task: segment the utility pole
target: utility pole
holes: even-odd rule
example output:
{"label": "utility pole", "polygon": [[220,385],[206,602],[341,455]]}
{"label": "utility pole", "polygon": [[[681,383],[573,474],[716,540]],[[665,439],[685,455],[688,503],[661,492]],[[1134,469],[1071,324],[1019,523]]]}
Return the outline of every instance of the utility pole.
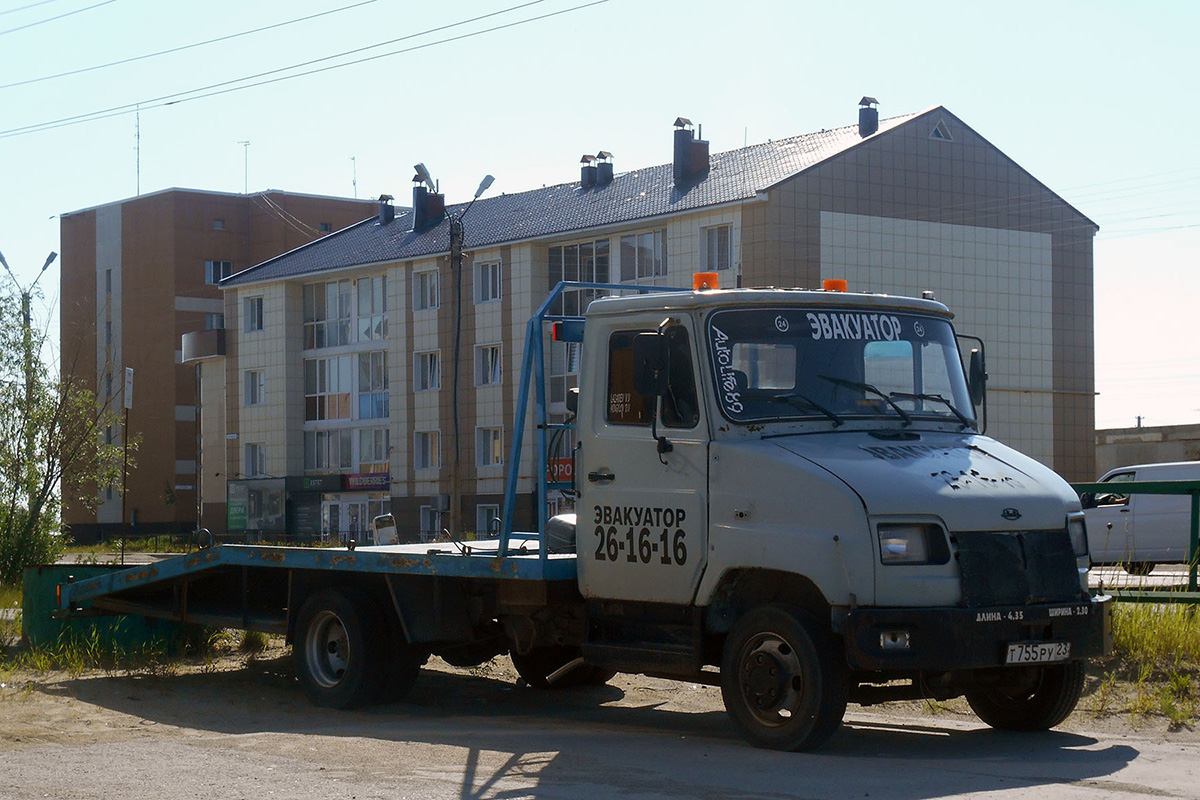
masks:
{"label": "utility pole", "polygon": [[352,179],[353,195],[356,200],[357,198],[357,182],[356,159],[355,155],[348,158],[352,163]]}
{"label": "utility pole", "polygon": [[[1,252],[0,263],[8,274],[21,295],[22,323],[22,338],[25,404],[23,425],[24,453],[27,460],[35,459],[35,431],[33,419],[33,409],[36,393],[36,377],[34,345],[31,318],[31,297],[33,289],[42,275],[57,257],[58,253],[51,251],[38,274],[28,288],[21,287]],[[31,515],[36,498],[34,485],[31,480],[28,489],[26,512]]]}

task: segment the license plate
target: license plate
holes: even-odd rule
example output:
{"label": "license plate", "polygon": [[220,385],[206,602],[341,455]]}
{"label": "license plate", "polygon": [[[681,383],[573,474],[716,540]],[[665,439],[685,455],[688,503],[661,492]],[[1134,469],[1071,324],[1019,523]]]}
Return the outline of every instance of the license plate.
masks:
{"label": "license plate", "polygon": [[1014,643],[1007,646],[1006,664],[1026,664],[1059,662],[1068,660],[1070,656],[1070,642],[1049,642],[1047,643]]}

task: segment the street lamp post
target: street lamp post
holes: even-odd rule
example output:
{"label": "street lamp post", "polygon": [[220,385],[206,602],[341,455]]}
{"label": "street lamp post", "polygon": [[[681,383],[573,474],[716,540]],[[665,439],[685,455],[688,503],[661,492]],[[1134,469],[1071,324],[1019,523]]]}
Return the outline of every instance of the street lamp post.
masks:
{"label": "street lamp post", "polygon": [[[21,294],[23,363],[25,382],[25,417],[23,424],[24,451],[26,459],[32,459],[34,451],[34,426],[32,413],[36,386],[36,371],[34,367],[34,350],[31,317],[31,294],[39,279],[57,257],[58,253],[51,251],[34,280],[27,288],[22,288],[2,253],[0,253],[0,263]],[[35,498],[33,486],[30,482],[26,512],[32,514]]]}
{"label": "street lamp post", "polygon": [[461,343],[462,311],[462,273],[464,234],[463,219],[471,209],[474,203],[494,182],[494,177],[488,173],[481,182],[471,201],[461,213],[450,219],[449,247],[455,291],[455,329],[453,351],[452,374],[453,460],[451,479],[451,530],[454,536],[460,536],[462,531],[461,510],[462,490],[460,456],[461,450],[459,398],[459,382]]}

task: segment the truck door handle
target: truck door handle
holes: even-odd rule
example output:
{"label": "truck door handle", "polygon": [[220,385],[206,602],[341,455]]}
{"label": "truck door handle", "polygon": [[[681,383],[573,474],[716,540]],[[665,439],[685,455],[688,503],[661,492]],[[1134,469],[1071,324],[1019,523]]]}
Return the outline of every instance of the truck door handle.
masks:
{"label": "truck door handle", "polygon": [[609,471],[592,471],[588,473],[588,480],[591,482],[600,482],[605,481],[609,482],[615,480],[615,475]]}

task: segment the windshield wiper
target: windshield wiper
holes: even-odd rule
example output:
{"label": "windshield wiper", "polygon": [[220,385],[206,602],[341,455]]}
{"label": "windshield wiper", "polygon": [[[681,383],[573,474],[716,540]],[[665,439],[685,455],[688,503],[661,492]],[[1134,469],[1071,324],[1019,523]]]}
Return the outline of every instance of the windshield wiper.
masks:
{"label": "windshield wiper", "polygon": [[931,401],[940,403],[946,406],[958,419],[961,423],[963,427],[968,428],[976,429],[976,425],[974,421],[968,418],[963,414],[948,400],[940,394],[908,393],[907,392],[891,392],[890,396],[894,398],[912,399],[924,401]]}
{"label": "windshield wiper", "polygon": [[871,384],[825,375],[817,376],[839,386],[859,391],[868,392],[877,396],[885,401],[903,420],[905,426],[910,426],[913,422],[911,415],[901,408],[890,396]]}
{"label": "windshield wiper", "polygon": [[803,394],[796,392],[777,395],[768,398],[771,402],[788,404],[801,411],[814,410],[825,416],[833,422],[835,427],[841,426],[844,422],[837,414]]}

